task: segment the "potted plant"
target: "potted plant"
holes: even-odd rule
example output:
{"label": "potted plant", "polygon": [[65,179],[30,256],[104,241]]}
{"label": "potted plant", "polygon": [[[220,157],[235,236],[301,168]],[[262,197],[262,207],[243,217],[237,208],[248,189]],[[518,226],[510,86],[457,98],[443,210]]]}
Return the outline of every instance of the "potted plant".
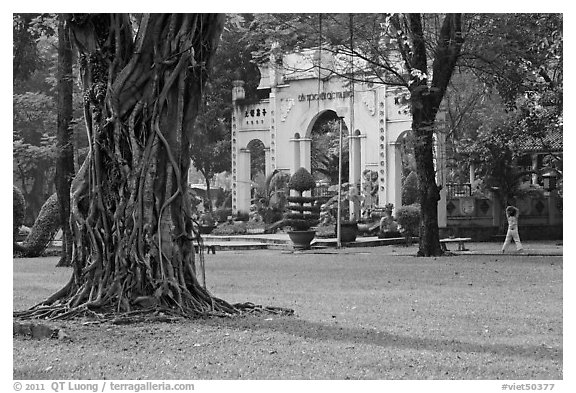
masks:
{"label": "potted plant", "polygon": [[[358,234],[358,222],[354,210],[358,211],[360,209],[353,209],[351,212],[350,205],[359,206],[360,197],[354,187],[350,188],[348,183],[344,183],[341,188],[340,203],[341,217],[340,222],[341,234],[340,239],[342,243],[347,243],[355,241]],[[338,207],[338,195],[335,195],[328,200],[322,207],[322,211],[327,212],[336,220]],[[337,237],[338,226],[336,221],[334,232]]]}
{"label": "potted plant", "polygon": [[287,210],[284,217],[284,223],[293,229],[287,233],[293,243],[294,249],[301,250],[310,248],[310,244],[315,236],[315,230],[309,229],[319,224],[319,207],[315,205],[316,198],[309,196],[304,196],[303,192],[310,191],[315,188],[315,181],[309,171],[302,167],[300,168],[292,175],[288,184],[288,188],[294,191],[294,195],[290,195],[287,199],[288,203]]}
{"label": "potted plant", "polygon": [[199,230],[200,234],[210,234],[216,226],[216,221],[211,213],[204,213],[200,216],[199,223]]}

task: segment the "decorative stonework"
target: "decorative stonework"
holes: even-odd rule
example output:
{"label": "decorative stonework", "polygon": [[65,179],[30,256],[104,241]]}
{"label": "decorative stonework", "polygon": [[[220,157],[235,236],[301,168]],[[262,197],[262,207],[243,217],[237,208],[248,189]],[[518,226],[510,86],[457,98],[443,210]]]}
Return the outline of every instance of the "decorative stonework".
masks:
{"label": "decorative stonework", "polygon": [[[377,111],[376,108],[376,94],[374,91],[374,97],[373,101],[374,105],[370,107],[373,112],[371,112],[373,116],[377,113],[378,122],[379,126],[379,155],[380,159],[378,173],[379,171],[379,189],[381,192],[385,192],[387,187],[386,180],[387,175],[386,160],[386,156],[387,136],[386,134],[384,110],[385,103],[381,100],[378,104],[381,110]],[[384,195],[380,197],[384,200]]]}
{"label": "decorative stonework", "polygon": [[288,114],[292,108],[295,104],[295,100],[291,98],[287,98],[289,99],[281,99],[280,102],[280,117],[282,122],[285,122]]}
{"label": "decorative stonework", "polygon": [[362,101],[371,116],[374,116],[376,113],[376,102],[375,104],[376,99],[375,97],[376,93],[373,91],[369,91],[364,94],[363,93]]}

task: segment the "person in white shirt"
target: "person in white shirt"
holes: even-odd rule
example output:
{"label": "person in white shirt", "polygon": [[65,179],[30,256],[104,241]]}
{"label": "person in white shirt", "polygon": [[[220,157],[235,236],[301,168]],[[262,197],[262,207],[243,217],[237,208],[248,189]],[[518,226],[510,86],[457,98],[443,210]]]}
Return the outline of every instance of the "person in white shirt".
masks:
{"label": "person in white shirt", "polygon": [[508,228],[506,236],[504,243],[502,247],[502,253],[504,253],[508,245],[514,240],[516,247],[516,251],[522,251],[523,247],[518,233],[518,221],[519,211],[516,207],[512,206],[508,206],[506,209],[506,213],[508,224]]}

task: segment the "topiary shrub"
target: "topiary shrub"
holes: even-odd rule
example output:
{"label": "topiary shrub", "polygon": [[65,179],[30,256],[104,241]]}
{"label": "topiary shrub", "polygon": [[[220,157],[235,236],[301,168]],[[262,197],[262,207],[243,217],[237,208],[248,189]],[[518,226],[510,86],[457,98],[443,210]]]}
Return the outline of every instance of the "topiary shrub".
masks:
{"label": "topiary shrub", "polygon": [[23,225],[25,214],[25,200],[23,195],[20,189],[14,186],[13,187],[13,238],[15,242],[19,232],[19,228]]}
{"label": "topiary shrub", "polygon": [[284,215],[284,221],[285,225],[291,226],[294,231],[304,231],[308,230],[312,227],[318,225],[320,214],[320,207],[315,204],[316,198],[312,197],[302,196],[303,192],[312,190],[315,186],[315,181],[309,171],[302,167],[297,170],[292,176],[288,184],[290,189],[295,191],[300,195],[290,196],[286,199],[290,203],[287,207],[287,211]]}
{"label": "topiary shrub", "polygon": [[314,189],[316,185],[315,181],[313,177],[309,171],[305,168],[301,167],[292,175],[289,181],[288,185],[289,189],[294,190],[301,194],[302,192]]}
{"label": "topiary shrub", "polygon": [[413,204],[411,205],[403,206],[396,210],[396,220],[400,228],[400,232],[407,238],[419,235],[420,215],[420,204]]}

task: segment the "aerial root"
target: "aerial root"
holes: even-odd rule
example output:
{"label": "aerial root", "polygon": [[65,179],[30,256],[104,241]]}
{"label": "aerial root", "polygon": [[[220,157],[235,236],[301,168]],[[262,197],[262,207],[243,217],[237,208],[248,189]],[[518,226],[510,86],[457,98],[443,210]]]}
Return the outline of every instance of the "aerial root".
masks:
{"label": "aerial root", "polygon": [[268,306],[256,305],[247,301],[246,303],[237,303],[232,306],[240,310],[245,313],[270,313],[280,315],[294,315],[294,310],[288,308]]}

